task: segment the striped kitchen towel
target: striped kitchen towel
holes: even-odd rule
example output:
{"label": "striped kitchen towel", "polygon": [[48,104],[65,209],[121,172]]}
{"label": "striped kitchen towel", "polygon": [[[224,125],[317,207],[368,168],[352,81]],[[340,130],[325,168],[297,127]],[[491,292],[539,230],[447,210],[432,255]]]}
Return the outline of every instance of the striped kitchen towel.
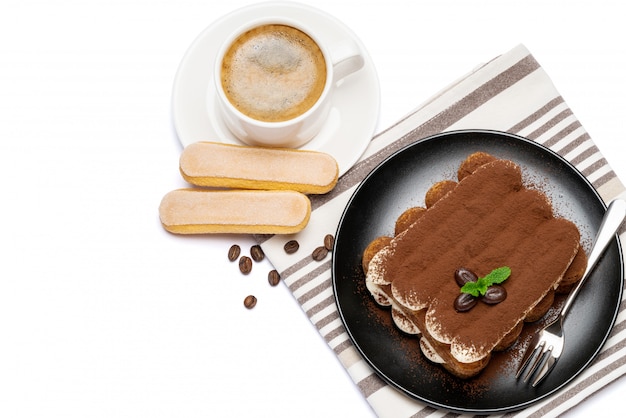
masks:
{"label": "striped kitchen towel", "polygon": [[[334,234],[346,205],[356,188],[369,172],[390,155],[409,144],[434,134],[463,129],[484,129],[504,131],[525,137],[547,146],[568,160],[588,178],[606,203],[616,197],[626,197],[626,190],[580,123],[558,92],[547,74],[524,46],[519,46],[483,65],[445,89],[407,116],[373,138],[363,156],[339,181],[335,189],[330,194],[312,197],[312,215],[307,229],[294,236],[276,236],[260,238],[264,251],[311,321],[334,352],[375,412],[382,417],[442,416],[446,414],[400,393],[378,377],[354,347],[341,321],[333,294],[330,256],[319,263],[311,258],[312,250],[321,245],[326,234]],[[506,416],[557,416],[626,372],[626,318],[622,306],[615,326],[603,350],[592,364],[570,384],[552,396],[523,410],[510,413]],[[289,239],[297,239],[300,245],[299,252],[289,255],[282,248]]]}

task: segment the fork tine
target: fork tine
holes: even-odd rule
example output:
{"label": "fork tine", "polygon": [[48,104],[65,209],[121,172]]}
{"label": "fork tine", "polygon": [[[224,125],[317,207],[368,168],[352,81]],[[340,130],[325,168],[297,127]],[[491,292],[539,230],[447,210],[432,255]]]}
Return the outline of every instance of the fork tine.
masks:
{"label": "fork tine", "polygon": [[528,368],[526,373],[523,379],[524,382],[528,382],[532,375],[544,364],[546,352],[545,341],[542,341],[538,347],[538,353],[533,362]]}
{"label": "fork tine", "polygon": [[526,351],[523,361],[516,374],[516,378],[518,378],[523,374],[524,370],[527,370],[523,381],[527,381],[529,376],[531,375],[536,367],[536,363],[541,357],[541,353],[545,344],[545,341],[540,341],[532,351],[529,347]]}
{"label": "fork tine", "polygon": [[535,387],[545,378],[552,369],[557,359],[552,353],[553,348],[551,345],[545,353],[546,358],[544,362],[542,367],[537,374],[534,381],[533,380],[532,386]]}
{"label": "fork tine", "polygon": [[551,348],[546,347],[546,341],[542,340],[538,346],[538,351],[540,351],[532,364],[528,369],[526,374],[523,380],[526,383],[537,370],[542,369],[546,362],[547,358],[549,354],[548,352]]}
{"label": "fork tine", "polygon": [[521,364],[517,371],[516,376],[516,378],[519,378],[522,374],[526,368],[527,366],[535,356],[539,348],[535,346],[535,348],[531,350],[530,348],[527,349]]}

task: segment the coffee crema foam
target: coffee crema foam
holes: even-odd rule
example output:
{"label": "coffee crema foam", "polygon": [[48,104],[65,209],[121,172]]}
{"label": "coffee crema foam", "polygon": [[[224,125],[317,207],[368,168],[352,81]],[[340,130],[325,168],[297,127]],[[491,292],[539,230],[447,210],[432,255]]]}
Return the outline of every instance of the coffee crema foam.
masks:
{"label": "coffee crema foam", "polygon": [[267,122],[276,122],[290,120],[306,112],[318,101],[324,89],[327,75],[325,58],[317,43],[303,32],[290,26],[277,24],[267,24],[252,29],[244,33],[235,40],[224,55],[221,71],[221,81],[224,92],[231,104],[244,114],[254,119]]}

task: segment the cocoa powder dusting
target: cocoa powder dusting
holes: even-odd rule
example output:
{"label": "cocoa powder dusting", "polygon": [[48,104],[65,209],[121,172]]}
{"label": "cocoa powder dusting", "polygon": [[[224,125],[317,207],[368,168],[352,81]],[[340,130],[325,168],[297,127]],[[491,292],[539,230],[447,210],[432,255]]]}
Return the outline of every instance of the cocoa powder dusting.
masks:
{"label": "cocoa powder dusting", "polygon": [[[561,277],[577,251],[580,237],[574,224],[566,220],[554,218],[550,204],[542,193],[522,187],[520,168],[510,161],[497,160],[482,167],[459,183],[453,193],[449,193],[432,207],[400,238],[395,241],[395,249],[386,261],[386,277],[392,277],[393,294],[402,303],[414,309],[429,306],[426,322],[439,337],[454,340],[453,349],[464,355],[479,357],[488,354],[503,336],[509,332]],[[454,271],[461,266],[468,267],[481,277],[498,267],[509,266],[513,273],[504,285],[509,296],[500,304],[493,306],[479,304],[469,312],[458,313],[454,308],[454,302],[460,291],[454,279]]]}

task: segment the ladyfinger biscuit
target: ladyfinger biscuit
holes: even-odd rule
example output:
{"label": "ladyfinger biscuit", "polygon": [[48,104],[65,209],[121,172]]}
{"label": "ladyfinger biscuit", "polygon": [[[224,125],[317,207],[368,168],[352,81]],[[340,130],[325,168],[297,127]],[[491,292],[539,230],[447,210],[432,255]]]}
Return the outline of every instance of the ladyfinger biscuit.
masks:
{"label": "ladyfinger biscuit", "polygon": [[374,255],[384,247],[386,247],[391,242],[392,238],[387,236],[379,236],[369,243],[364,251],[362,259],[362,267],[365,273],[367,273],[368,266]]}
{"label": "ladyfinger biscuit", "polygon": [[436,183],[430,187],[425,196],[425,204],[427,208],[433,207],[432,206],[450,191],[456,187],[457,182],[450,180],[443,180]]}
{"label": "ladyfinger biscuit", "polygon": [[293,190],[308,194],[323,194],[333,189],[337,182],[339,170],[336,160],[328,154],[315,151],[245,146],[208,142],[199,142],[188,145],[183,151],[180,158],[180,171],[184,179],[189,183],[200,186],[236,188],[240,189]]}
{"label": "ladyfinger biscuit", "polygon": [[411,207],[403,212],[397,219],[395,223],[394,230],[394,235],[399,235],[403,231],[407,229],[414,222],[421,216],[426,212],[426,208],[415,206],[416,207]]}
{"label": "ladyfinger biscuit", "polygon": [[168,193],[163,197],[159,209],[160,220],[164,228],[170,232],[180,234],[240,233],[255,234],[286,234],[299,232],[308,224],[311,211],[310,201],[306,195],[293,191],[223,190],[178,189]]}
{"label": "ladyfinger biscuit", "polygon": [[457,172],[457,177],[459,181],[471,174],[479,167],[483,165],[491,162],[495,160],[495,157],[487,153],[479,151],[471,154],[461,163],[459,168]]}

